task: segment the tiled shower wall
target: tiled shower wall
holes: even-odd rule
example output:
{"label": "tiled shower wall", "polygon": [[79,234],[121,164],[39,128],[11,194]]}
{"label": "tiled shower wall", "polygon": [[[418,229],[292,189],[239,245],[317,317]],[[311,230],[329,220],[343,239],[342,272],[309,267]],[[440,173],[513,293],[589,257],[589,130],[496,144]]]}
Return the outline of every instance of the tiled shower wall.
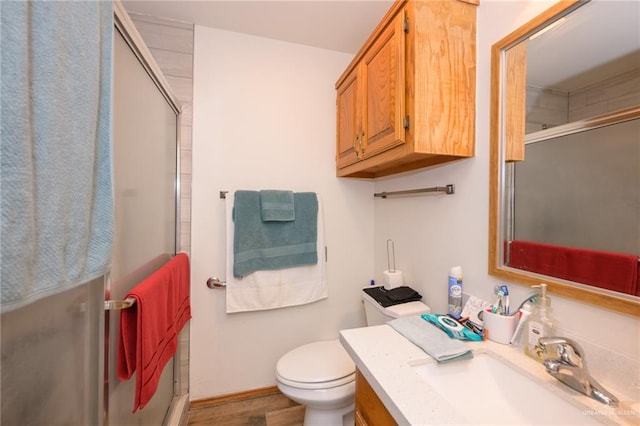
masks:
{"label": "tiled shower wall", "polygon": [[589,118],[627,108],[640,104],[640,68],[639,68],[569,93],[560,91],[527,87],[526,99],[527,103],[527,113],[526,134],[563,124]]}
{"label": "tiled shower wall", "polygon": [[614,77],[601,82],[570,93],[568,105],[568,121],[572,122],[602,114],[613,112],[622,109],[640,105],[640,67],[634,70]]}
{"label": "tiled shower wall", "polygon": [[[190,254],[191,244],[190,232],[191,228],[192,126],[193,110],[192,106],[193,90],[193,58],[194,28],[193,24],[130,13],[131,18],[157,63],[182,107],[182,118],[180,126],[180,234],[178,244],[178,251]],[[189,325],[180,334],[178,355],[175,360],[178,366],[179,384],[176,394],[183,395],[188,392],[189,338]]]}

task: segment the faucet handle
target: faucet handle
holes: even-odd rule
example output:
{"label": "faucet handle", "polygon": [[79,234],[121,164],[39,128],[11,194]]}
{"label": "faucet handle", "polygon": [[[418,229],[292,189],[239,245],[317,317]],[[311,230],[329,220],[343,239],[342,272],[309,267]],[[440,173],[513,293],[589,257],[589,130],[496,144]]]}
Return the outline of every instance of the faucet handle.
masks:
{"label": "faucet handle", "polygon": [[555,336],[548,337],[543,337],[539,338],[539,343],[546,346],[547,345],[551,346],[552,345],[570,345],[576,347],[580,347],[580,345],[576,342],[571,339],[565,337]]}
{"label": "faucet handle", "polygon": [[[543,337],[539,338],[539,350],[545,360],[555,360],[563,364],[577,367],[582,369],[586,369],[586,364],[584,351],[580,344],[571,339],[563,337],[553,336],[551,337]],[[551,352],[555,349],[555,353]]]}

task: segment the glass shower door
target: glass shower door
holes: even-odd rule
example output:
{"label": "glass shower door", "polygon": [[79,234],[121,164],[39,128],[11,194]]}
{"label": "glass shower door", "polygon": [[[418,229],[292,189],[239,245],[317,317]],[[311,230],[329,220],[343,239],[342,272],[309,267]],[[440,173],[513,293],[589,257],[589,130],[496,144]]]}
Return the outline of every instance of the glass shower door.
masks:
{"label": "glass shower door", "polygon": [[1,408],[1,425],[99,425],[101,420],[100,403],[102,388],[99,381],[101,374],[100,362],[102,358],[104,277],[100,277],[70,290],[40,300],[21,308],[3,314],[0,320],[1,338],[1,375],[0,382]]}
{"label": "glass shower door", "polygon": [[[107,299],[123,300],[129,290],[160,267],[176,252],[177,136],[178,113],[141,61],[129,38],[116,26],[114,37],[114,106],[113,111],[114,133],[113,147],[115,204],[115,230],[111,272],[108,280]],[[162,425],[174,395],[174,377],[173,358],[164,369],[157,390],[147,406],[133,413],[136,374],[129,381],[120,381],[116,374],[117,342],[119,319],[119,311],[107,311],[108,337],[105,406],[106,425]]]}

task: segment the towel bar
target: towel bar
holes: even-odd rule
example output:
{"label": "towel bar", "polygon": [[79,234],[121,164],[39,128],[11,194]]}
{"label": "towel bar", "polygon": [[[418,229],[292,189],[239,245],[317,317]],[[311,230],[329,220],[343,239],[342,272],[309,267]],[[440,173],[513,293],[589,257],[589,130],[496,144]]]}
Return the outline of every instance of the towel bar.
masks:
{"label": "towel bar", "polygon": [[104,305],[104,310],[119,310],[126,309],[134,305],[137,299],[134,298],[128,298],[124,300],[105,300]]}
{"label": "towel bar", "polygon": [[443,193],[448,195],[455,194],[455,185],[451,184],[448,184],[444,187],[434,187],[417,189],[409,190],[398,191],[386,192],[374,193],[374,197],[386,198],[390,196],[401,195],[412,195],[422,193]]}

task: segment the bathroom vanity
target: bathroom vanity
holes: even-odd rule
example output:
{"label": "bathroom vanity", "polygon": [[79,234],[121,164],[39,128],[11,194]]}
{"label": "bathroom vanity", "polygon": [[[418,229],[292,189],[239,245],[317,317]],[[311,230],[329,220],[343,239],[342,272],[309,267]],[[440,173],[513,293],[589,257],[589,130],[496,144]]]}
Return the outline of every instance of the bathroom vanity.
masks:
{"label": "bathroom vanity", "polygon": [[356,425],[374,424],[379,425],[396,424],[405,425],[438,424],[559,424],[640,424],[639,401],[633,401],[615,389],[611,389],[621,400],[619,408],[609,407],[572,390],[545,372],[544,367],[512,347],[491,342],[468,342],[474,353],[473,359],[440,364],[388,325],[344,330],[340,332],[340,341],[354,361],[358,371],[356,394]]}
{"label": "bathroom vanity", "polygon": [[355,416],[355,426],[362,426],[372,425],[380,426],[389,426],[398,425],[396,422],[371,386],[367,381],[361,371],[356,370],[356,385]]}

